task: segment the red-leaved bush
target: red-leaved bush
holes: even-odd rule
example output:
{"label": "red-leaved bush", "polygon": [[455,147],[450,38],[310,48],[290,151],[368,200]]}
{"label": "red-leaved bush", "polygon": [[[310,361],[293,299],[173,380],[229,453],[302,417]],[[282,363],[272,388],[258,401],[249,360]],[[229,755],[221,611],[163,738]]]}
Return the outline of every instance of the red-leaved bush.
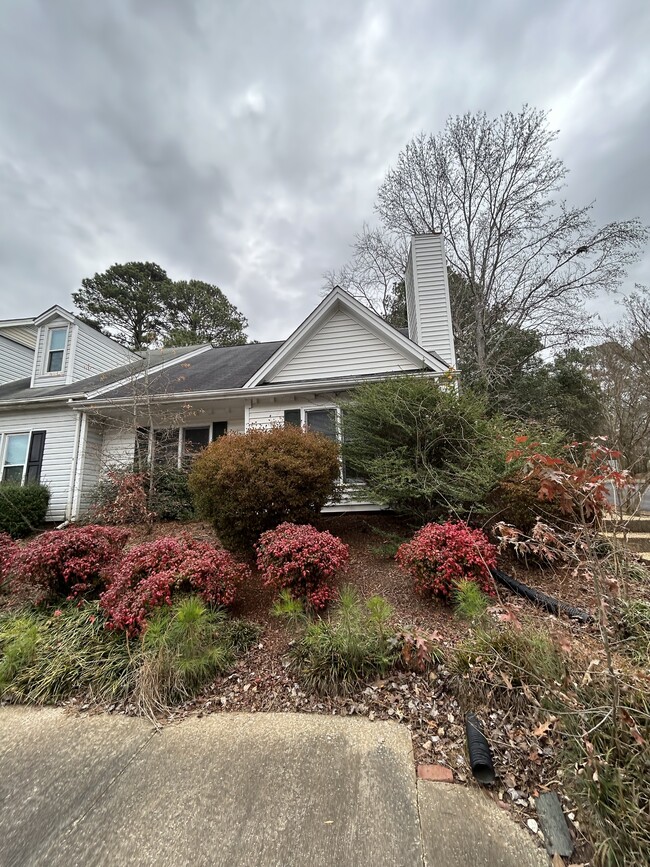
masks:
{"label": "red-leaved bush", "polygon": [[145,628],[148,614],[159,606],[171,604],[174,591],[191,590],[198,593],[207,604],[228,605],[234,601],[237,585],[250,576],[250,569],[226,551],[207,542],[185,537],[167,537],[135,546],[127,552],[117,569],[107,589],[100,597],[100,603],[106,614],[109,628],[125,630],[129,635],[137,635]]}
{"label": "red-leaved bush", "polygon": [[71,599],[103,589],[121,553],[129,534],[127,530],[95,525],[88,525],[44,532],[17,550],[11,564],[14,588],[32,598],[38,603],[52,598],[63,597]]}
{"label": "red-leaved bush", "polygon": [[147,476],[143,473],[136,473],[117,470],[109,470],[100,484],[96,494],[96,500],[90,511],[91,519],[99,523],[118,525],[128,525],[142,523],[150,523],[156,516],[148,507],[148,500],[145,488]]}
{"label": "red-leaved bush", "polygon": [[7,580],[10,573],[10,569],[18,550],[18,546],[10,535],[4,532],[0,532],[0,588]]}
{"label": "red-leaved bush", "polygon": [[349,559],[349,548],[339,539],[327,531],[320,531],[308,524],[296,524],[285,522],[261,535],[256,546],[258,568],[262,575],[264,584],[279,589],[287,588],[295,597],[305,598],[314,609],[324,608],[333,596],[333,590],[326,582],[334,577],[337,571],[345,567]]}
{"label": "red-leaved bush", "polygon": [[473,530],[465,522],[447,522],[442,524],[429,523],[416,533],[412,540],[401,545],[396,556],[396,562],[413,578],[417,592],[447,601],[459,580],[474,580],[485,593],[493,593],[493,583],[489,569],[496,566],[496,549],[481,530]]}

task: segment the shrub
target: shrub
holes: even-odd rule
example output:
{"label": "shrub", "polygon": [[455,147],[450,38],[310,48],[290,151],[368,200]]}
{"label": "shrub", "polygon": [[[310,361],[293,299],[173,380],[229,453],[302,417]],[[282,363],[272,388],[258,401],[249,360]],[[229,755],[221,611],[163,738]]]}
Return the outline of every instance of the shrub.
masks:
{"label": "shrub", "polygon": [[0,590],[8,580],[12,564],[18,551],[18,547],[11,536],[8,533],[0,532]]}
{"label": "shrub", "polygon": [[198,511],[213,522],[220,539],[228,548],[242,548],[252,544],[264,532],[286,521],[305,523],[316,518],[322,507],[335,493],[340,470],[337,444],[322,435],[287,426],[268,429],[251,429],[245,434],[220,437],[198,455],[190,472],[189,483]]}
{"label": "shrub", "polygon": [[160,520],[183,521],[190,521],[194,515],[194,509],[191,492],[189,488],[189,476],[188,471],[168,466],[157,468],[153,471],[152,493],[149,506]]}
{"label": "shrub", "polygon": [[512,526],[498,522],[493,528],[493,535],[498,540],[498,551],[512,550],[516,556],[526,560],[529,556],[535,561],[541,564],[577,564],[589,554],[589,546],[577,528],[565,531],[537,520],[529,535]]}
{"label": "shrub", "polygon": [[22,485],[3,481],[0,485],[0,532],[7,533],[15,538],[24,537],[40,529],[43,525],[47,511],[50,496],[48,488],[43,485],[32,484]]}
{"label": "shrub", "polygon": [[466,580],[476,582],[485,593],[493,593],[493,583],[489,569],[496,567],[496,550],[482,531],[472,529],[464,522],[447,522],[443,524],[427,524],[413,537],[412,541],[405,543],[399,548],[396,558],[398,563],[413,579],[418,592],[447,601],[459,581]]}
{"label": "shrub", "polygon": [[299,525],[286,522],[262,534],[256,547],[257,555],[257,566],[262,575],[264,584],[279,589],[287,588],[294,596],[306,599],[314,609],[323,608],[332,596],[333,592],[326,582],[348,563],[350,548],[328,531],[319,531],[311,525]]}
{"label": "shrub", "polygon": [[18,551],[13,561],[12,570],[15,576],[14,587],[38,603],[58,597],[76,598],[102,589],[119,558],[129,534],[126,530],[95,525],[87,525],[46,532],[34,538]]}
{"label": "shrub", "polygon": [[148,508],[148,498],[145,488],[146,474],[114,469],[108,471],[103,479],[95,490],[89,515],[91,520],[100,523],[119,525],[147,524],[151,522],[156,515]]}
{"label": "shrub", "polygon": [[558,503],[540,499],[540,481],[531,478],[527,479],[517,475],[499,483],[489,494],[487,500],[488,509],[493,520],[514,526],[527,534],[531,532],[538,518],[551,525],[567,526],[572,516],[563,513]]}
{"label": "shrub", "polygon": [[488,493],[506,473],[505,455],[515,439],[511,424],[499,416],[489,417],[485,403],[465,388],[460,393],[447,382],[440,384],[426,377],[402,376],[380,382],[363,384],[355,390],[343,407],[344,457],[348,473],[366,480],[366,488],[359,487],[359,497],[370,498],[419,521],[427,521],[453,510],[457,513],[480,510]]}
{"label": "shrub", "polygon": [[205,602],[211,605],[229,605],[234,601],[237,585],[251,575],[248,567],[234,559],[229,553],[206,542],[183,537],[179,538],[166,537],[135,546],[125,555],[115,573],[108,588],[99,599],[108,619],[110,628],[124,630],[131,635],[138,635],[145,627],[147,616],[158,607],[171,605],[174,591],[192,590],[198,593]]}
{"label": "shrub", "polygon": [[618,605],[617,618],[618,631],[623,642],[623,647],[630,655],[638,665],[647,668],[650,660],[650,602],[638,599],[621,601]]}
{"label": "shrub", "polygon": [[[328,619],[309,620],[303,613],[304,630],[290,650],[291,665],[307,689],[326,694],[344,694],[352,692],[363,682],[384,675],[394,664],[398,656],[393,630],[388,626],[392,610],[388,603],[380,597],[374,597],[363,604],[353,588],[341,588],[338,602]],[[291,619],[295,621],[297,602],[284,590],[280,601],[274,612],[281,615],[285,606]]]}

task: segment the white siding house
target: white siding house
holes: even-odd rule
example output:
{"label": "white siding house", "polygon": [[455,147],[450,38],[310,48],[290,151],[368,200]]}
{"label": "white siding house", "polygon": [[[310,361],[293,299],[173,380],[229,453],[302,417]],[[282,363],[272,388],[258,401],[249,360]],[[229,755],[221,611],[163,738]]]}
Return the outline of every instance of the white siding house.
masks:
{"label": "white siding house", "polygon": [[[0,321],[0,480],[39,480],[50,487],[51,497],[48,519],[57,522],[76,518],[87,509],[95,486],[108,466],[133,466],[136,450],[154,461],[161,450],[180,466],[192,452],[220,436],[240,433],[254,425],[301,424],[336,438],[340,437],[340,400],[360,383],[403,374],[432,377],[452,376],[455,362],[443,238],[437,234],[413,237],[405,279],[409,327],[407,337],[340,288],[333,289],[285,341],[230,347],[204,346],[154,350],[142,358],[86,325],[63,308],[53,307],[33,320]],[[336,509],[373,508],[373,504],[344,497]],[[2,356],[3,341],[19,340],[21,350]]]}
{"label": "white siding house", "polygon": [[23,345],[7,337],[0,331],[0,384],[31,376],[33,364],[34,351]]}

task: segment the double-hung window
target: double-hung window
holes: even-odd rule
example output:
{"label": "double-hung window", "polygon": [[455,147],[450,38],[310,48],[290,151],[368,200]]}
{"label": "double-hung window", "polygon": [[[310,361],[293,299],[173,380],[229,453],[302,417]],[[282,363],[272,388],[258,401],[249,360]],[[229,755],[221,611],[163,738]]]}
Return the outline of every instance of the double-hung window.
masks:
{"label": "double-hung window", "polygon": [[30,433],[26,432],[5,434],[2,453],[2,481],[23,484],[27,482],[39,483],[41,471],[45,441],[45,431],[34,431]]}
{"label": "double-hung window", "polygon": [[68,326],[49,328],[46,371],[49,373],[59,373],[63,371],[65,349],[67,340]]}

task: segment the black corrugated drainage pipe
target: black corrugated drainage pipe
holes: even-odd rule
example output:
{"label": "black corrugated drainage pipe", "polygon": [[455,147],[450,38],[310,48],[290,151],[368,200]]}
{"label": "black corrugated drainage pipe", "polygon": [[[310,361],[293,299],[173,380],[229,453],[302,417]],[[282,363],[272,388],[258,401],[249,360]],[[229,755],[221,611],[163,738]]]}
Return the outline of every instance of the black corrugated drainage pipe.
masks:
{"label": "black corrugated drainage pipe", "polygon": [[491,752],[480,721],[476,715],[470,712],[466,716],[465,723],[470,765],[473,775],[478,782],[484,785],[494,784],[496,777]]}
{"label": "black corrugated drainage pipe", "polygon": [[563,614],[582,623],[587,623],[593,621],[593,617],[587,611],[567,604],[553,597],[529,587],[498,569],[491,569],[494,578],[515,593],[539,605],[556,616]]}

